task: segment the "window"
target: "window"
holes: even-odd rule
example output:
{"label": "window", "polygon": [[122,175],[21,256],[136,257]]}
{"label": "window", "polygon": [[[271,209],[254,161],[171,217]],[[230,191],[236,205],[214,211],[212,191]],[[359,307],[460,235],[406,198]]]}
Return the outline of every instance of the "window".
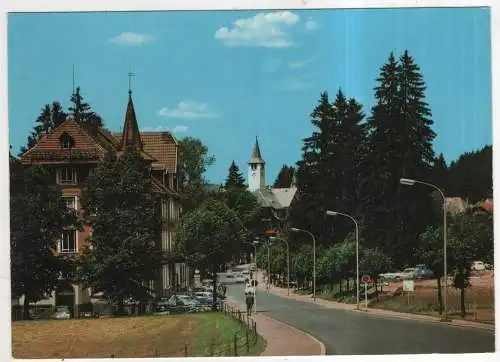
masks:
{"label": "window", "polygon": [[61,148],[65,149],[69,149],[73,147],[74,147],[75,143],[73,138],[67,133],[66,132],[61,135],[60,140]]}
{"label": "window", "polygon": [[77,210],[77,196],[65,196],[61,198],[65,201],[65,203],[67,208]]}
{"label": "window", "polygon": [[163,290],[165,290],[167,289],[169,285],[168,270],[168,265],[162,265],[162,274]]}
{"label": "window", "polygon": [[167,231],[166,229],[162,229],[161,237],[162,241],[162,251],[167,251],[169,250],[168,243],[168,236]]}
{"label": "window", "polygon": [[60,184],[71,184],[73,185],[77,183],[77,173],[75,168],[69,167],[63,167],[58,171],[57,176],[57,182]]}
{"label": "window", "polygon": [[62,235],[62,239],[60,243],[60,253],[73,253],[77,252],[77,231],[75,230],[65,230]]}
{"label": "window", "polygon": [[166,200],[162,199],[161,204],[161,216],[164,220],[167,216],[167,204]]}
{"label": "window", "polygon": [[174,207],[174,203],[172,199],[170,199],[168,200],[169,208],[169,219],[170,221],[175,220]]}

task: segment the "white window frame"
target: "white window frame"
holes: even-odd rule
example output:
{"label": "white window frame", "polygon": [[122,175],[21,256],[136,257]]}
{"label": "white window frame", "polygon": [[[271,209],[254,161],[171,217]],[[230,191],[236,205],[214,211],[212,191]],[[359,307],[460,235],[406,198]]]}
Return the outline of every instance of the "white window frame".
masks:
{"label": "white window frame", "polygon": [[162,229],[161,236],[162,244],[161,242],[162,247],[162,251],[169,251],[168,242],[168,233],[167,229],[163,228]]}
{"label": "white window frame", "polygon": [[78,196],[63,195],[62,198],[68,200],[72,200],[73,204],[73,206],[72,207],[67,204],[65,205],[69,208],[71,208],[75,210],[78,210]]}
{"label": "white window frame", "polygon": [[161,215],[162,219],[166,219],[167,215],[167,203],[165,199],[162,199],[161,202]]}
{"label": "white window frame", "polygon": [[[70,230],[65,230],[61,235],[61,239],[59,243],[58,248],[59,253],[64,254],[72,254],[77,252],[78,250],[78,232],[77,230],[69,229]],[[64,248],[65,240],[65,235],[70,235],[73,234],[74,236],[74,249],[68,248]]]}
{"label": "white window frame", "polygon": [[169,220],[172,221],[177,220],[175,219],[174,208],[174,203],[172,199],[170,198],[168,199],[169,215]]}
{"label": "white window frame", "polygon": [[[60,168],[57,172],[57,183],[63,185],[76,185],[78,180],[77,177],[77,172],[76,168],[68,166],[67,166]],[[63,175],[67,172],[64,171],[70,171],[71,173],[71,179],[63,179]],[[64,176],[68,176],[67,174]]]}
{"label": "white window frame", "polygon": [[167,289],[169,284],[168,275],[168,265],[164,264],[163,266],[162,264],[162,280],[163,290],[165,290]]}

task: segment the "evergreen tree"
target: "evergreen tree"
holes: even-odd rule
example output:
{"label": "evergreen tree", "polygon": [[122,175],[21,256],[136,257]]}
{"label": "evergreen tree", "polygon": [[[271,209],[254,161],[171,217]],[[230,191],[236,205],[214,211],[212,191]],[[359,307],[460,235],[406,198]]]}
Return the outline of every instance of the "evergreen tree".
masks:
{"label": "evergreen tree", "polygon": [[151,291],[144,283],[154,279],[160,264],[160,257],[155,244],[156,232],[159,228],[159,220],[156,213],[158,199],[152,191],[152,182],[149,176],[149,167],[136,151],[128,150],[115,162],[111,154],[98,166],[95,175],[89,177],[87,187],[82,199],[85,210],[96,210],[97,215],[90,245],[84,252],[81,279],[96,292],[103,292],[105,296],[117,304],[122,311],[124,300],[130,298],[140,301],[147,301]]}
{"label": "evergreen tree", "polygon": [[10,246],[11,272],[11,284],[12,296],[16,298],[24,295],[24,319],[29,319],[29,304],[40,300],[51,293],[57,286],[61,273],[67,271],[64,259],[56,255],[57,243],[61,236],[62,229],[70,227],[79,228],[75,211],[67,208],[62,196],[61,190],[54,182],[50,172],[38,166],[23,166],[16,158],[10,157],[10,229],[11,233]]}
{"label": "evergreen tree", "polygon": [[70,100],[72,104],[69,108],[70,113],[73,119],[77,122],[86,125],[90,125],[98,127],[98,128],[103,127],[103,123],[101,117],[93,111],[91,107],[88,103],[84,102],[84,99],[80,92],[80,87],[77,87],[75,92],[72,95]]}
{"label": "evergreen tree", "polygon": [[398,61],[392,53],[386,64],[382,67],[375,92],[376,104],[368,121],[370,133],[368,153],[364,163],[365,174],[364,195],[366,214],[365,220],[367,239],[371,247],[380,247],[399,265],[412,262],[411,253],[415,241],[426,225],[433,222],[433,214],[428,212],[432,206],[430,195],[432,190],[418,185],[412,188],[400,185],[399,179],[403,177],[426,181],[430,179],[434,157],[432,144],[435,134],[431,128],[432,123],[430,111],[424,99],[425,85],[418,66],[406,51]]}
{"label": "evergreen tree", "polygon": [[456,196],[468,199],[471,204],[484,199],[493,197],[493,189],[492,174],[493,170],[492,153],[492,145],[487,145],[480,150],[472,152],[467,152],[461,155],[457,161],[451,163],[449,168],[450,186],[450,196]]}
{"label": "evergreen tree", "polygon": [[325,200],[329,200],[326,195],[327,189],[331,187],[326,180],[328,180],[330,175],[330,170],[326,167],[325,162],[328,151],[328,145],[332,137],[333,117],[333,108],[329,100],[327,91],[321,93],[319,102],[311,114],[311,122],[315,129],[311,136],[303,139],[302,153],[302,159],[297,162],[297,178],[298,196],[290,212],[291,224],[299,228],[304,228],[310,231],[317,236],[321,235],[325,238],[329,237],[323,229],[325,226]]}
{"label": "evergreen tree", "polygon": [[246,187],[244,178],[243,177],[239,170],[239,169],[234,160],[233,160],[229,168],[229,172],[225,182],[225,187],[228,188],[236,187],[237,188],[244,188]]}
{"label": "evergreen tree", "polygon": [[295,172],[295,168],[293,166],[289,166],[285,164],[286,165],[283,165],[278,174],[273,185],[274,188],[286,188],[290,187],[293,181],[294,176]]}
{"label": "evergreen tree", "polygon": [[30,149],[35,146],[38,140],[41,135],[49,133],[60,125],[66,118],[66,114],[63,109],[60,103],[55,100],[52,105],[46,104],[43,109],[41,113],[36,120],[34,129],[30,136],[28,136],[27,142],[26,146],[21,147],[20,154],[22,154],[26,152]]}

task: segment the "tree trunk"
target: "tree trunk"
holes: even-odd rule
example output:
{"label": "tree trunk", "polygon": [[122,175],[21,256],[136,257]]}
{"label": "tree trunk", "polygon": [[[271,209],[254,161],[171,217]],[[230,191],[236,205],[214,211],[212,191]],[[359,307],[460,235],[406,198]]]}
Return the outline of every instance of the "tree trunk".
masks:
{"label": "tree trunk", "polygon": [[[378,278],[374,277],[375,291],[376,299],[378,303],[380,301],[378,289]],[[381,284],[380,289],[382,289],[382,285]]]}
{"label": "tree trunk", "polygon": [[29,305],[30,299],[27,293],[24,293],[23,313],[23,320],[27,320],[31,319],[29,312]]}
{"label": "tree trunk", "polygon": [[217,269],[215,265],[212,269],[213,271],[212,279],[213,285],[213,291],[212,310],[215,311],[217,310]]}
{"label": "tree trunk", "polygon": [[[462,318],[465,318],[466,316],[465,297],[465,288],[463,285],[460,289],[460,298],[461,314]],[[465,281],[464,279],[464,283],[465,285]]]}
{"label": "tree trunk", "polygon": [[441,278],[440,276],[436,278],[437,282],[438,296],[438,306],[440,315],[442,314],[444,309],[443,306],[443,299],[441,287]]}

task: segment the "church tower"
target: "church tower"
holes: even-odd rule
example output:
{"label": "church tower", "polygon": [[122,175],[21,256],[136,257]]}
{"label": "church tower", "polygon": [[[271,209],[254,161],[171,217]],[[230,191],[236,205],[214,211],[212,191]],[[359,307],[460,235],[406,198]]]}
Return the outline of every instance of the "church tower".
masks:
{"label": "church tower", "polygon": [[265,187],[265,162],[262,158],[257,137],[256,138],[251,158],[251,159],[248,163],[248,179],[249,191],[253,192],[254,191]]}

